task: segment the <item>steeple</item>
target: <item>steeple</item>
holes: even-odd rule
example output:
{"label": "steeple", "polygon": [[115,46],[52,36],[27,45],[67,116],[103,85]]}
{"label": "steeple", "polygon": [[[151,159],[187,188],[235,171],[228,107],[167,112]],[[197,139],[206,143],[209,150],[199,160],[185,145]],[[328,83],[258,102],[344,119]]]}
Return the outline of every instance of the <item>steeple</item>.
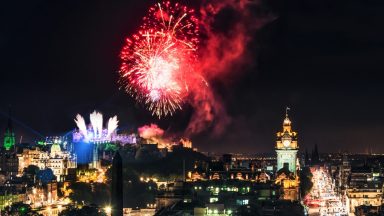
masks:
{"label": "steeple", "polygon": [[6,150],[10,150],[15,144],[15,135],[13,129],[12,118],[11,111],[11,107],[9,107],[9,110],[8,123],[7,127],[5,131],[3,145]]}
{"label": "steeple", "polygon": [[288,115],[288,111],[291,109],[288,107],[286,107],[286,111],[285,118],[283,122],[283,132],[287,131],[290,132],[291,132],[291,122]]}
{"label": "steeple", "polygon": [[288,118],[288,111],[291,109],[288,107],[286,107],[286,118]]}
{"label": "steeple", "polygon": [[309,159],[309,155],[307,149],[305,149],[305,166],[309,166],[309,162],[310,164]]}

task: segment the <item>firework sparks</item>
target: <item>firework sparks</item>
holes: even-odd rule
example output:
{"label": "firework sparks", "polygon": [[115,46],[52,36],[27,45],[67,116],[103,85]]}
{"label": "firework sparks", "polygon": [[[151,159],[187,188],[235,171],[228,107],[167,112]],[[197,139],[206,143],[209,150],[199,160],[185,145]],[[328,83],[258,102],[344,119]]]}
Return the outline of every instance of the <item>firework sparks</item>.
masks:
{"label": "firework sparks", "polygon": [[196,60],[196,54],[198,42],[198,20],[194,15],[194,11],[177,3],[164,2],[157,4],[149,9],[149,15],[145,17],[138,33],[127,39],[126,44],[123,48],[121,54],[122,63],[120,71],[122,82],[126,91],[130,94],[138,101],[144,103],[151,112],[159,117],[171,115],[177,110],[182,108],[181,106],[188,92],[194,72],[193,66]]}

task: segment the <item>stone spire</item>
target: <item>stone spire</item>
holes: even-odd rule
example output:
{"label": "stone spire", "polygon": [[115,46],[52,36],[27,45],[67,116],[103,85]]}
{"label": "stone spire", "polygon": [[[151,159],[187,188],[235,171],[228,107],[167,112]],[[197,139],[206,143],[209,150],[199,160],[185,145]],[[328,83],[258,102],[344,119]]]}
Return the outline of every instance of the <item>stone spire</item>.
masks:
{"label": "stone spire", "polygon": [[112,216],[123,216],[123,174],[122,163],[122,159],[118,151],[117,151],[113,159],[112,166],[112,183],[111,198]]}
{"label": "stone spire", "polygon": [[10,150],[11,148],[15,146],[15,136],[13,128],[12,118],[11,111],[11,107],[9,107],[9,110],[8,123],[7,127],[5,131],[3,145],[6,150]]}

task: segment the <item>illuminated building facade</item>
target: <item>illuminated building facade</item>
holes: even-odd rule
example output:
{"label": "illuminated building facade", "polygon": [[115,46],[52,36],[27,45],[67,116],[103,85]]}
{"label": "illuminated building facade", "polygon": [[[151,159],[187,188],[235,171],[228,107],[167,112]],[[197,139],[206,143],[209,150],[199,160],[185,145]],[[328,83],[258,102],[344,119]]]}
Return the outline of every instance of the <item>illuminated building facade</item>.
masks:
{"label": "illuminated building facade", "polygon": [[19,164],[18,158],[16,153],[12,152],[4,151],[6,152],[0,152],[0,169],[5,173],[5,177],[6,179],[10,179],[13,175],[14,176],[18,174],[18,169],[20,162]]}
{"label": "illuminated building facade", "polygon": [[5,132],[4,137],[3,145],[6,150],[9,150],[15,146],[15,135],[13,130],[11,117],[9,117],[8,122],[8,124]]}
{"label": "illuminated building facade", "polygon": [[[44,205],[45,206],[53,207],[51,205],[56,203],[59,199],[58,192],[58,183],[55,181],[51,181],[51,182],[43,184],[37,184],[32,187],[27,188],[26,193],[26,195],[27,201],[23,203],[26,203],[32,206],[31,207],[40,209],[44,209]],[[45,215],[58,215],[51,212],[51,214],[42,214]]]}
{"label": "illuminated building facade", "polygon": [[63,181],[65,176],[68,174],[68,169],[75,168],[77,167],[76,156],[67,151],[63,151],[58,143],[54,143],[56,144],[51,145],[49,152],[44,151],[38,147],[32,149],[24,148],[22,152],[17,155],[19,163],[18,164],[18,173],[21,175],[24,169],[25,168],[31,165],[37,166],[41,170],[48,168],[52,170],[54,175],[57,177],[57,181]]}
{"label": "illuminated building facade", "polygon": [[52,170],[58,181],[62,181],[63,180],[62,176],[64,176],[68,174],[68,169],[77,167],[76,160],[75,156],[71,155],[68,151],[63,151],[58,143],[52,145],[49,154],[49,159],[47,164],[47,168],[53,169]]}
{"label": "illuminated building facade", "polygon": [[296,169],[299,167],[296,167],[297,159],[298,146],[297,141],[297,132],[292,131],[291,122],[288,116],[288,113],[286,113],[286,116],[283,122],[283,131],[277,133],[276,147],[277,159],[277,170],[279,170],[285,167],[289,169],[289,171],[295,174],[296,176]]}
{"label": "illuminated building facade", "polygon": [[180,139],[180,143],[182,144],[184,148],[192,148],[192,141],[188,139],[182,139],[184,138]]}
{"label": "illuminated building facade", "polygon": [[297,133],[292,130],[291,122],[288,116],[288,112],[289,108],[287,108],[285,118],[283,122],[283,131],[277,133],[276,147],[277,159],[277,170],[275,183],[281,185],[284,191],[283,199],[290,200],[298,200],[299,192],[299,179],[297,171],[300,169],[299,164],[297,158],[298,147],[297,138]]}
{"label": "illuminated building facade", "polygon": [[359,206],[363,206],[380,207],[383,202],[383,187],[384,187],[382,178],[380,176],[380,172],[375,170],[368,166],[364,166],[362,167],[352,167],[351,172],[349,176],[349,184],[346,190],[347,200],[350,213],[355,213],[355,208]]}

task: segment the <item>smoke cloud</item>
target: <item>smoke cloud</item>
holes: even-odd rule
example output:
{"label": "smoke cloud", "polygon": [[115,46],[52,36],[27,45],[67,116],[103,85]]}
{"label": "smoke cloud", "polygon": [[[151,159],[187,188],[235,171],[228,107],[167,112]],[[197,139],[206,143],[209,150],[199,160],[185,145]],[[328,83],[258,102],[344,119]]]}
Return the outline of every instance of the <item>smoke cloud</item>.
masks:
{"label": "smoke cloud", "polygon": [[158,144],[159,149],[160,148],[166,148],[171,147],[174,143],[172,139],[172,137],[166,135],[164,130],[159,127],[159,126],[155,124],[151,124],[149,125],[145,125],[141,127],[138,128],[138,130],[139,136],[145,140],[147,144]]}
{"label": "smoke cloud", "polygon": [[[246,48],[249,43],[255,35],[256,30],[270,19],[267,17],[262,17],[255,12],[255,8],[259,6],[257,2],[246,0],[215,0],[203,3],[200,9],[202,32],[203,39],[200,53],[199,72],[205,79],[208,84],[213,80],[219,80],[224,81],[227,76],[236,76],[239,72],[239,67],[254,60],[247,55]],[[190,103],[194,109],[191,119],[185,133],[188,137],[208,129],[212,130],[214,136],[222,133],[231,121],[231,117],[229,116],[221,99],[213,89],[212,87],[207,85],[206,87],[198,86],[193,89]]]}
{"label": "smoke cloud", "polygon": [[141,127],[138,128],[138,130],[139,136],[145,139],[147,139],[149,140],[153,138],[161,138],[164,134],[164,130],[159,127],[155,124],[151,124],[149,125],[145,125]]}

